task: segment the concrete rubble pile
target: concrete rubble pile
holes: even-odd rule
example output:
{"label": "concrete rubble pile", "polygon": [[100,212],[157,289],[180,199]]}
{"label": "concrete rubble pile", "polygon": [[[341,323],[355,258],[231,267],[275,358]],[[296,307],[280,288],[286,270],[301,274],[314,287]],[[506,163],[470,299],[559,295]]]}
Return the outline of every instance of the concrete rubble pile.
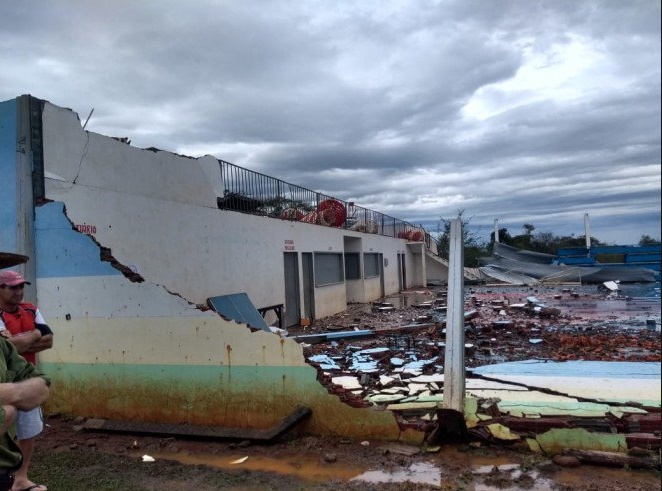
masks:
{"label": "concrete rubble pile", "polygon": [[[581,314],[581,308],[605,301],[605,296],[598,293],[581,293],[572,289],[501,289],[497,291],[470,289],[465,297],[465,352],[467,403],[465,415],[469,436],[481,440],[515,441],[556,428],[584,428],[590,431],[632,433],[628,444],[660,448],[660,408],[638,409],[636,404],[597,418],[573,414],[527,417],[500,409],[498,397],[484,397],[496,394],[501,390],[534,392],[539,389],[497,381],[473,372],[475,367],[520,360],[555,360],[661,361],[660,332],[651,328],[650,317],[659,326],[659,302],[655,313],[644,304],[633,318],[631,310],[625,317],[607,310],[596,317],[590,313]],[[439,289],[414,292],[400,306],[393,301],[362,306],[320,322],[297,335],[309,363],[318,368],[318,379],[329,391],[351,406],[393,411],[402,429],[410,428],[425,432],[428,443],[433,441],[441,425],[444,376],[446,291]],[[620,329],[613,326],[620,321]]]}

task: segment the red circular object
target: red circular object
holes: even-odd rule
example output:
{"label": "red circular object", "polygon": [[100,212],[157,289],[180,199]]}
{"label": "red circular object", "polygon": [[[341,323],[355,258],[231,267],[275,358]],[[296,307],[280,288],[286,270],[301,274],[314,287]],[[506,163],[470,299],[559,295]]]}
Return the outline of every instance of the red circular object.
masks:
{"label": "red circular object", "polygon": [[335,226],[336,220],[337,215],[333,209],[327,208],[318,212],[318,221],[321,225],[328,226]]}
{"label": "red circular object", "polygon": [[[333,213],[333,218],[329,221],[328,225],[338,227],[342,226],[345,222],[346,218],[346,209],[344,205],[337,200],[333,199],[326,199],[319,204],[318,208],[319,212],[324,212],[323,222],[327,222],[327,218],[330,214],[326,212],[329,210]],[[324,223],[325,225],[328,223]]]}

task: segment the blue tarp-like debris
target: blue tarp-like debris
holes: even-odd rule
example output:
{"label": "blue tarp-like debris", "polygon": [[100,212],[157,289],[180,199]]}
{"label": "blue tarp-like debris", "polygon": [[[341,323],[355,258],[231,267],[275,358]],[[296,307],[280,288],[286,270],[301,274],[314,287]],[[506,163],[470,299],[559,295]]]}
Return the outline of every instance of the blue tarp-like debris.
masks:
{"label": "blue tarp-like debris", "polygon": [[332,358],[327,355],[320,354],[322,355],[315,355],[307,358],[310,362],[319,364],[320,368],[323,370],[340,370],[340,366]]}

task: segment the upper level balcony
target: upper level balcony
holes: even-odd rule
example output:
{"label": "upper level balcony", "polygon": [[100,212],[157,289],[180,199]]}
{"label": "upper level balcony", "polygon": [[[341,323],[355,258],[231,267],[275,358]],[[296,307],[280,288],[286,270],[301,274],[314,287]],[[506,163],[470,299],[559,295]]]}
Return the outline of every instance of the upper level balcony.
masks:
{"label": "upper level balcony", "polygon": [[432,238],[423,227],[392,217],[322,193],[298,186],[236,165],[219,159],[225,195],[217,199],[218,208],[223,209],[324,226],[406,239],[415,242],[425,242],[428,251],[432,243]]}

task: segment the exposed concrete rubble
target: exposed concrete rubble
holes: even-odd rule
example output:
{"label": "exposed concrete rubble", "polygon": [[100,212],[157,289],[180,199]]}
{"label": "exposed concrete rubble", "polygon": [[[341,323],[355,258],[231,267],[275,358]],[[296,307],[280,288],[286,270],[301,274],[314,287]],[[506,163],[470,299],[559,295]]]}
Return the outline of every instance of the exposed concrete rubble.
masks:
{"label": "exposed concrete rubble", "polygon": [[102,261],[106,261],[110,263],[114,268],[118,270],[128,279],[132,282],[137,282],[139,283],[144,281],[144,278],[138,273],[134,271],[129,267],[122,264],[114,258],[112,254],[110,249],[106,247],[100,246],[100,257]]}
{"label": "exposed concrete rubble", "polygon": [[[619,452],[627,448],[659,449],[662,426],[658,390],[650,395],[650,383],[642,389],[648,395],[642,399],[637,392],[604,390],[612,396],[607,400],[583,388],[565,382],[562,374],[557,385],[539,384],[540,377],[526,379],[481,373],[476,367],[527,360],[564,361],[573,360],[593,361],[660,362],[661,353],[659,325],[660,299],[635,299],[601,292],[593,287],[530,288],[496,287],[471,288],[465,296],[467,392],[465,412],[466,438],[479,441],[526,442],[532,449],[559,454],[565,447],[556,445],[569,439],[578,441],[574,448]],[[411,428],[425,432],[428,448],[449,437],[440,433],[440,421],[447,417],[439,407],[443,398],[446,292],[441,288],[410,292],[370,305],[358,305],[346,313],[319,321],[315,325],[289,334],[300,338],[309,363],[317,367],[321,383],[351,406],[393,411],[402,429]]]}

